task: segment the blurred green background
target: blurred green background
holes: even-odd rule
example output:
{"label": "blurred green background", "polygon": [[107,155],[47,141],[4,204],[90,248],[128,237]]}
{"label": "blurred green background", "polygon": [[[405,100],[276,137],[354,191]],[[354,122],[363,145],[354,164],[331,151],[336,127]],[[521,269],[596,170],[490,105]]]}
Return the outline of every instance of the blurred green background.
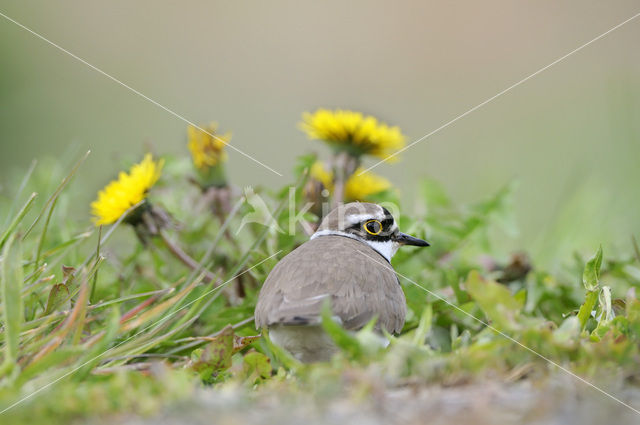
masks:
{"label": "blurred green background", "polygon": [[[233,131],[232,144],[284,174],[281,178],[231,150],[228,168],[232,181],[239,186],[263,184],[278,188],[290,182],[295,156],[312,150],[325,151],[296,128],[301,113],[321,107],[349,108],[371,113],[402,129],[410,143],[639,12],[639,1],[558,1],[408,2],[240,2],[64,1],[40,1],[24,2],[0,1],[0,11],[197,124],[217,120],[223,131]],[[574,249],[590,254],[600,242],[611,255],[631,250],[630,236],[640,234],[640,166],[640,17],[403,153],[401,164],[382,165],[375,171],[390,178],[401,192],[405,210],[411,212],[421,176],[439,179],[460,203],[481,199],[513,180],[519,183],[514,200],[519,234],[503,236],[503,253],[519,248],[530,252],[538,263],[550,267],[569,260]],[[67,165],[89,147],[93,152],[76,180],[78,218],[88,220],[88,203],[100,187],[116,174],[124,159],[139,159],[144,151],[187,155],[185,123],[13,24],[0,17],[0,202],[7,202],[32,159],[65,158]]]}

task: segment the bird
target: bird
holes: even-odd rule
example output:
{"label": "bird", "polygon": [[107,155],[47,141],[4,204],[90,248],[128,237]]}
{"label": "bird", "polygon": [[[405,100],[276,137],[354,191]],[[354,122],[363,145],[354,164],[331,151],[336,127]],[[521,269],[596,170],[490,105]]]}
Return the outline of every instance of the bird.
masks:
{"label": "bird", "polygon": [[267,277],[259,293],[254,316],[256,329],[266,329],[272,342],[288,351],[295,358],[304,363],[327,361],[339,350],[321,325],[323,305],[328,301],[332,311],[332,317],[347,330],[356,331],[362,328],[376,317],[377,321],[374,328],[382,338],[383,330],[391,334],[399,334],[404,324],[406,312],[406,299],[398,278],[390,262],[399,247],[405,245],[425,247],[430,245],[426,241],[400,232],[393,216],[385,207],[373,203],[354,202],[340,205],[326,215],[311,238],[289,253],[276,264]]}

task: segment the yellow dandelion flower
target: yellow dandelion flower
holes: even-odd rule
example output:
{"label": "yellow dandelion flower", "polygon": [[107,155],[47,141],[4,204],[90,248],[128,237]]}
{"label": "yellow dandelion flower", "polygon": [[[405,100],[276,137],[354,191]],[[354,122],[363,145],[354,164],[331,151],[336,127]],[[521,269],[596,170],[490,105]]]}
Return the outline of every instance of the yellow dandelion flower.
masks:
{"label": "yellow dandelion flower", "polygon": [[307,134],[309,138],[322,140],[339,149],[346,150],[357,157],[363,154],[370,154],[385,159],[405,146],[405,138],[398,127],[391,127],[384,123],[380,122],[373,116],[364,116],[362,113],[348,110],[334,110],[320,109],[313,113],[304,113],[300,128]]}
{"label": "yellow dandelion flower", "polygon": [[148,190],[156,183],[160,176],[164,162],[163,160],[153,161],[151,154],[146,154],[142,162],[132,166],[128,174],[125,172],[120,172],[117,180],[112,181],[99,192],[96,200],[91,205],[95,225],[104,225],[112,223],[116,221],[132,206],[146,198]]}
{"label": "yellow dandelion flower", "polygon": [[[371,172],[366,172],[362,174],[363,168],[359,167],[348,179],[345,184],[345,198],[349,201],[362,201],[367,200],[372,196],[380,193],[392,187],[390,181],[382,177]],[[333,189],[333,173],[326,170],[323,164],[319,160],[312,165],[310,172],[310,176],[321,183],[326,188],[331,192]]]}
{"label": "yellow dandelion flower", "polygon": [[360,174],[364,169],[360,166],[351,177],[347,181],[345,185],[345,197],[349,200],[367,200],[369,197],[387,190],[392,187],[390,181],[383,177],[375,174],[371,172],[367,172]]}
{"label": "yellow dandelion flower", "polygon": [[317,161],[312,164],[309,173],[310,177],[319,182],[323,184],[323,186],[329,190],[333,190],[333,174],[325,169],[324,163]]}
{"label": "yellow dandelion flower", "polygon": [[204,132],[189,124],[188,131],[188,147],[191,153],[194,164],[199,170],[204,171],[211,167],[213,167],[222,162],[226,161],[227,155],[224,149],[231,139],[231,134],[227,133],[223,135],[216,135],[217,123],[211,123],[201,128],[207,131]]}

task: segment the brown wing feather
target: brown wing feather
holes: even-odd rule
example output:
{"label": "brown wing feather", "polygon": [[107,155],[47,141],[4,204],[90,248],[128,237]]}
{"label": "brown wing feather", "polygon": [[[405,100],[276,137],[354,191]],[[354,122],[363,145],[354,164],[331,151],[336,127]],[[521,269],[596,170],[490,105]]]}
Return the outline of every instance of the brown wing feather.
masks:
{"label": "brown wing feather", "polygon": [[403,326],[406,312],[406,303],[404,295],[394,271],[382,256],[366,244],[352,239],[340,236],[322,236],[307,242],[283,258],[274,268],[266,280],[261,290],[255,312],[255,321],[258,328],[267,327],[274,324],[298,324],[315,323],[319,322],[322,306],[325,299],[330,298],[333,313],[340,318],[347,329],[359,329],[374,317],[378,315],[378,327],[384,327],[387,331],[398,333]]}

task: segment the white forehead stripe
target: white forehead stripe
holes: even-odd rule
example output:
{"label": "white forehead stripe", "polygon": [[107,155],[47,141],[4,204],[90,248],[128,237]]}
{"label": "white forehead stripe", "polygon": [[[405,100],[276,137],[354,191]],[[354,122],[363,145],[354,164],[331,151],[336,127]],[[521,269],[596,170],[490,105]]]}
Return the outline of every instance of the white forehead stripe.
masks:
{"label": "white forehead stripe", "polygon": [[[389,217],[385,213],[381,206],[378,213],[354,214],[350,214],[345,217],[345,220],[351,225],[366,221],[366,220],[375,219],[381,221]],[[395,224],[395,219],[394,222]]]}
{"label": "white forehead stripe", "polygon": [[352,214],[354,215],[350,215],[346,216],[346,220],[351,224],[357,224],[366,220],[373,219],[381,219],[381,217],[377,215],[373,216],[370,214]]}

